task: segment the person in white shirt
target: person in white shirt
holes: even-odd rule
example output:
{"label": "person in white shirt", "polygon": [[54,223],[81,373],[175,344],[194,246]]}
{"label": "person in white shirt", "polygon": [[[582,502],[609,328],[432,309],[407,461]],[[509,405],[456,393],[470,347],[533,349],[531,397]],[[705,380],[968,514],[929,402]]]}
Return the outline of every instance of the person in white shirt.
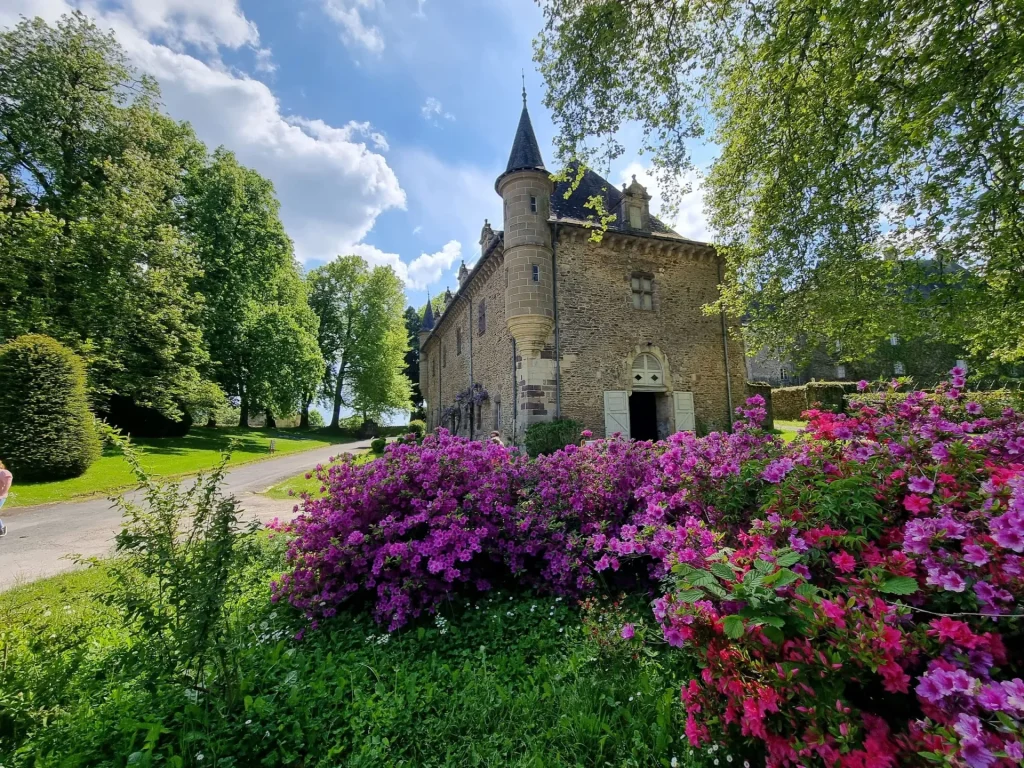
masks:
{"label": "person in white shirt", "polygon": [[[6,501],[13,480],[13,475],[0,460],[0,507],[1,509]],[[2,519],[0,519],[0,537],[6,536],[7,531],[6,527],[3,523]]]}

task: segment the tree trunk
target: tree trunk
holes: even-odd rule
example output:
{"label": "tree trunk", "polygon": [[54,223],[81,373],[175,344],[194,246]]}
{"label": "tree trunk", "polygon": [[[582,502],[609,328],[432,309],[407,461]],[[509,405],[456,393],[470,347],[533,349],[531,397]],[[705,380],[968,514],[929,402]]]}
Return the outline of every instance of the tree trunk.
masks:
{"label": "tree trunk", "polygon": [[213,415],[209,416],[207,421],[206,428],[216,428],[216,419]]}
{"label": "tree trunk", "polygon": [[265,409],[265,427],[268,429],[276,429],[276,421],[270,408]]}
{"label": "tree trunk", "polygon": [[249,429],[249,405],[246,393],[244,387],[240,387],[240,410],[239,427],[243,429]]}
{"label": "tree trunk", "polygon": [[335,384],[334,400],[333,405],[331,427],[333,429],[338,429],[340,424],[340,409],[342,405],[342,394],[345,371],[345,361],[343,356],[340,365]]}
{"label": "tree trunk", "polygon": [[310,400],[304,398],[301,410],[299,429],[309,429],[309,410],[311,402]]}

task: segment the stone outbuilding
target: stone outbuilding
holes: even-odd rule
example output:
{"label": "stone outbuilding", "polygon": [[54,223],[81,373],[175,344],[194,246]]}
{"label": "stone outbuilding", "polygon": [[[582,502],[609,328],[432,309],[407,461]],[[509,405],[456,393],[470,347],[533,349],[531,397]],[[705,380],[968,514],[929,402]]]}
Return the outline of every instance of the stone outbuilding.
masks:
{"label": "stone outbuilding", "polygon": [[[480,255],[472,269],[460,268],[458,291],[447,294],[443,311],[437,317],[429,303],[422,323],[420,373],[429,429],[440,426],[469,437],[484,438],[497,429],[506,441],[519,443],[529,425],[560,418],[575,419],[598,437],[621,433],[636,439],[658,439],[680,430],[710,431],[729,427],[733,408],[743,402],[746,377],[738,324],[720,314],[706,315],[702,308],[717,299],[723,264],[712,245],[682,237],[650,213],[650,193],[635,180],[619,189],[591,170],[585,170],[575,191],[565,196],[579,172],[569,171],[570,180],[555,183],[544,165],[526,105],[526,96],[506,170],[494,183],[504,205],[502,231],[485,222],[480,235]],[[598,242],[593,240],[594,224],[587,201],[602,196],[606,210],[616,216]]]}

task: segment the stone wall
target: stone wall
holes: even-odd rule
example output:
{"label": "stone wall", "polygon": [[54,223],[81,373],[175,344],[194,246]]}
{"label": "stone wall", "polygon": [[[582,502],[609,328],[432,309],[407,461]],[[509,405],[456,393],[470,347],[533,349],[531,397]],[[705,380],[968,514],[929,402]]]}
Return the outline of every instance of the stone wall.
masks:
{"label": "stone wall", "polygon": [[[632,389],[631,362],[639,353],[650,352],[667,364],[668,391],[692,391],[698,432],[725,428],[733,421],[728,406],[720,316],[703,314],[702,307],[717,298],[718,262],[712,249],[694,244],[667,243],[653,238],[623,236],[607,233],[601,243],[590,242],[588,230],[561,225],[557,239],[558,299],[561,359],[561,416],[578,420],[598,436],[604,436],[604,391]],[[745,395],[745,362],[738,324],[732,324],[729,345],[733,407],[741,405]],[[653,310],[634,309],[630,281],[634,271],[653,275]]]}
{"label": "stone wall", "polygon": [[[474,272],[469,281],[461,287],[449,308],[443,313],[423,348],[427,364],[421,363],[421,389],[427,402],[427,429],[438,428],[441,414],[454,403],[457,394],[466,390],[473,384],[480,384],[489,397],[475,409],[472,415],[472,433],[475,438],[487,437],[496,427],[507,441],[512,440],[514,403],[513,390],[512,339],[505,321],[505,291],[504,260],[501,248],[497,247]],[[470,436],[470,414],[466,408],[457,433]],[[479,307],[482,301],[485,309],[485,327],[481,335]],[[457,328],[462,331],[462,354],[457,354]],[[443,365],[443,349],[447,355],[447,366]],[[448,429],[450,424],[440,424]]]}

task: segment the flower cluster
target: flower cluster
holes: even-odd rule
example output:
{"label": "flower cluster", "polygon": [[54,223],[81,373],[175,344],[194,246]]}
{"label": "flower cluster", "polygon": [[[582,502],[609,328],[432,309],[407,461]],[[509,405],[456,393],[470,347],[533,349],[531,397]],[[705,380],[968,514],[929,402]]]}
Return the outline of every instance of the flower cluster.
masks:
{"label": "flower cluster", "polygon": [[[345,603],[371,602],[377,619],[392,631],[458,593],[527,586],[545,592],[581,598],[609,585],[653,593],[653,625],[668,646],[694,658],[702,672],[681,689],[686,734],[695,750],[727,739],[762,753],[768,766],[884,767],[929,762],[984,768],[1019,764],[1024,750],[1024,663],[1020,616],[1024,583],[1024,420],[1012,408],[993,413],[966,396],[962,372],[954,371],[951,380],[931,393],[901,391],[892,385],[842,414],[810,410],[808,427],[789,446],[763,431],[764,401],[752,397],[730,434],[677,434],[659,443],[601,440],[530,460],[516,449],[465,440],[442,431],[418,444],[392,444],[378,461],[358,466],[348,460],[320,472],[327,496],[305,499],[302,513],[290,524],[289,572],[274,586],[274,599],[286,598],[317,622]],[[609,634],[631,643],[654,635],[627,620],[610,627]]]}

